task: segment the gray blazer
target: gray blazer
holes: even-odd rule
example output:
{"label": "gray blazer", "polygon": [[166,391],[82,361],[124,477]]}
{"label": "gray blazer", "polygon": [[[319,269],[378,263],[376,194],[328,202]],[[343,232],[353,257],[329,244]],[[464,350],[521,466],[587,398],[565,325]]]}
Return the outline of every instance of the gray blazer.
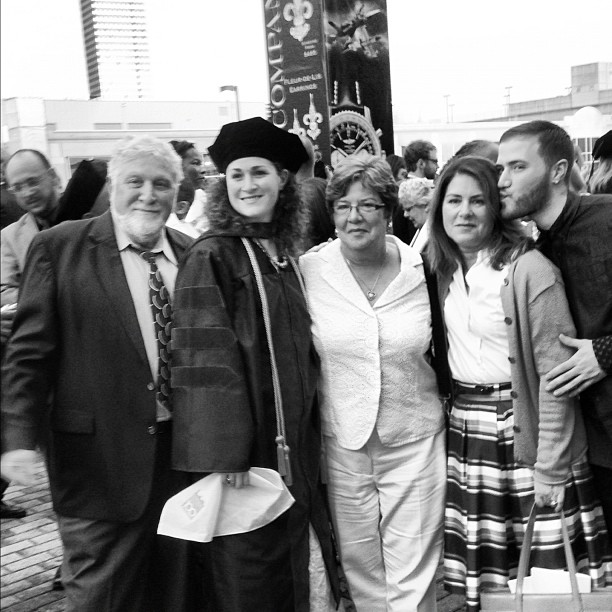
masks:
{"label": "gray blazer", "polygon": [[19,287],[28,249],[32,240],[39,232],[34,216],[30,213],[26,213],[17,221],[2,229],[0,236],[0,297],[2,306],[17,302]]}

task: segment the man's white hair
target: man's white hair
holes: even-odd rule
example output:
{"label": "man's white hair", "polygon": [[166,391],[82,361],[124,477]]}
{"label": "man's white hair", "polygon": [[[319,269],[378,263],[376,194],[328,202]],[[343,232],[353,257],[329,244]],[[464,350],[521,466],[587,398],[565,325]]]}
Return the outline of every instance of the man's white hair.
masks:
{"label": "man's white hair", "polygon": [[108,165],[108,175],[111,181],[114,182],[122,166],[127,162],[143,157],[152,157],[162,163],[169,171],[176,185],[183,179],[182,162],[180,156],[176,153],[171,145],[157,138],[147,135],[140,136],[131,136],[119,142],[113,156]]}

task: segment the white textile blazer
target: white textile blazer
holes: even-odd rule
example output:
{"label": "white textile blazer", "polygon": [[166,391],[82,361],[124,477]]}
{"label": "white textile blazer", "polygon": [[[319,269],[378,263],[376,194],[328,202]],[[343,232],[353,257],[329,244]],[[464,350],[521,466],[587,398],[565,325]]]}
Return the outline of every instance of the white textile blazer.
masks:
{"label": "white textile blazer", "polygon": [[335,436],[342,447],[353,450],[363,447],[376,427],[381,440],[386,446],[397,446],[439,433],[444,424],[442,405],[438,397],[435,374],[429,363],[428,351],[431,343],[431,316],[428,296],[420,254],[392,235],[385,238],[397,246],[401,260],[400,272],[372,306],[361,290],[340,250],[340,240],[336,240],[317,252],[300,257],[300,267],[304,278],[312,324],[313,339],[321,360],[321,371],[319,387],[323,434]]}

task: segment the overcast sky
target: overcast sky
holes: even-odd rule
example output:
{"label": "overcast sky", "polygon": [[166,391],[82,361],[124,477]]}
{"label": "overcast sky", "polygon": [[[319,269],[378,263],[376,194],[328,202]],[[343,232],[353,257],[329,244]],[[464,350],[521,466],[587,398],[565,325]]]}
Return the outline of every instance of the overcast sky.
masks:
{"label": "overcast sky", "polygon": [[[428,121],[446,118],[445,94],[449,94],[454,121],[502,114],[508,86],[511,102],[567,94],[571,66],[600,61],[612,61],[612,45],[609,31],[612,20],[611,0],[581,0],[573,3],[548,0],[514,0],[508,3],[491,0],[387,0],[393,101],[396,118],[402,121]],[[263,20],[263,0],[145,0],[149,29],[154,98],[170,100],[220,100],[219,85],[238,84],[242,101],[267,102],[267,76]],[[1,97],[30,96],[55,99],[88,97],[79,0],[1,0]]]}

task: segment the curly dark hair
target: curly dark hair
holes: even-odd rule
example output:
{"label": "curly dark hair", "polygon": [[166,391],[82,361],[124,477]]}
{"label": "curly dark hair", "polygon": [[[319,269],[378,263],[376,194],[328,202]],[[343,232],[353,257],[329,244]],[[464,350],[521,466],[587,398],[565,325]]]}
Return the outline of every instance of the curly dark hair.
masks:
{"label": "curly dark hair", "polygon": [[[278,200],[275,206],[272,220],[273,228],[273,238],[279,253],[292,256],[297,256],[303,252],[303,243],[305,239],[305,230],[309,223],[309,214],[307,206],[301,199],[294,174],[290,173],[284,186],[280,191]],[[250,223],[231,206],[229,199],[225,177],[221,177],[215,181],[211,181],[207,189],[206,215],[209,222],[211,230],[230,230],[240,235],[253,235],[254,224]],[[281,173],[282,167],[275,162],[276,169]]]}

